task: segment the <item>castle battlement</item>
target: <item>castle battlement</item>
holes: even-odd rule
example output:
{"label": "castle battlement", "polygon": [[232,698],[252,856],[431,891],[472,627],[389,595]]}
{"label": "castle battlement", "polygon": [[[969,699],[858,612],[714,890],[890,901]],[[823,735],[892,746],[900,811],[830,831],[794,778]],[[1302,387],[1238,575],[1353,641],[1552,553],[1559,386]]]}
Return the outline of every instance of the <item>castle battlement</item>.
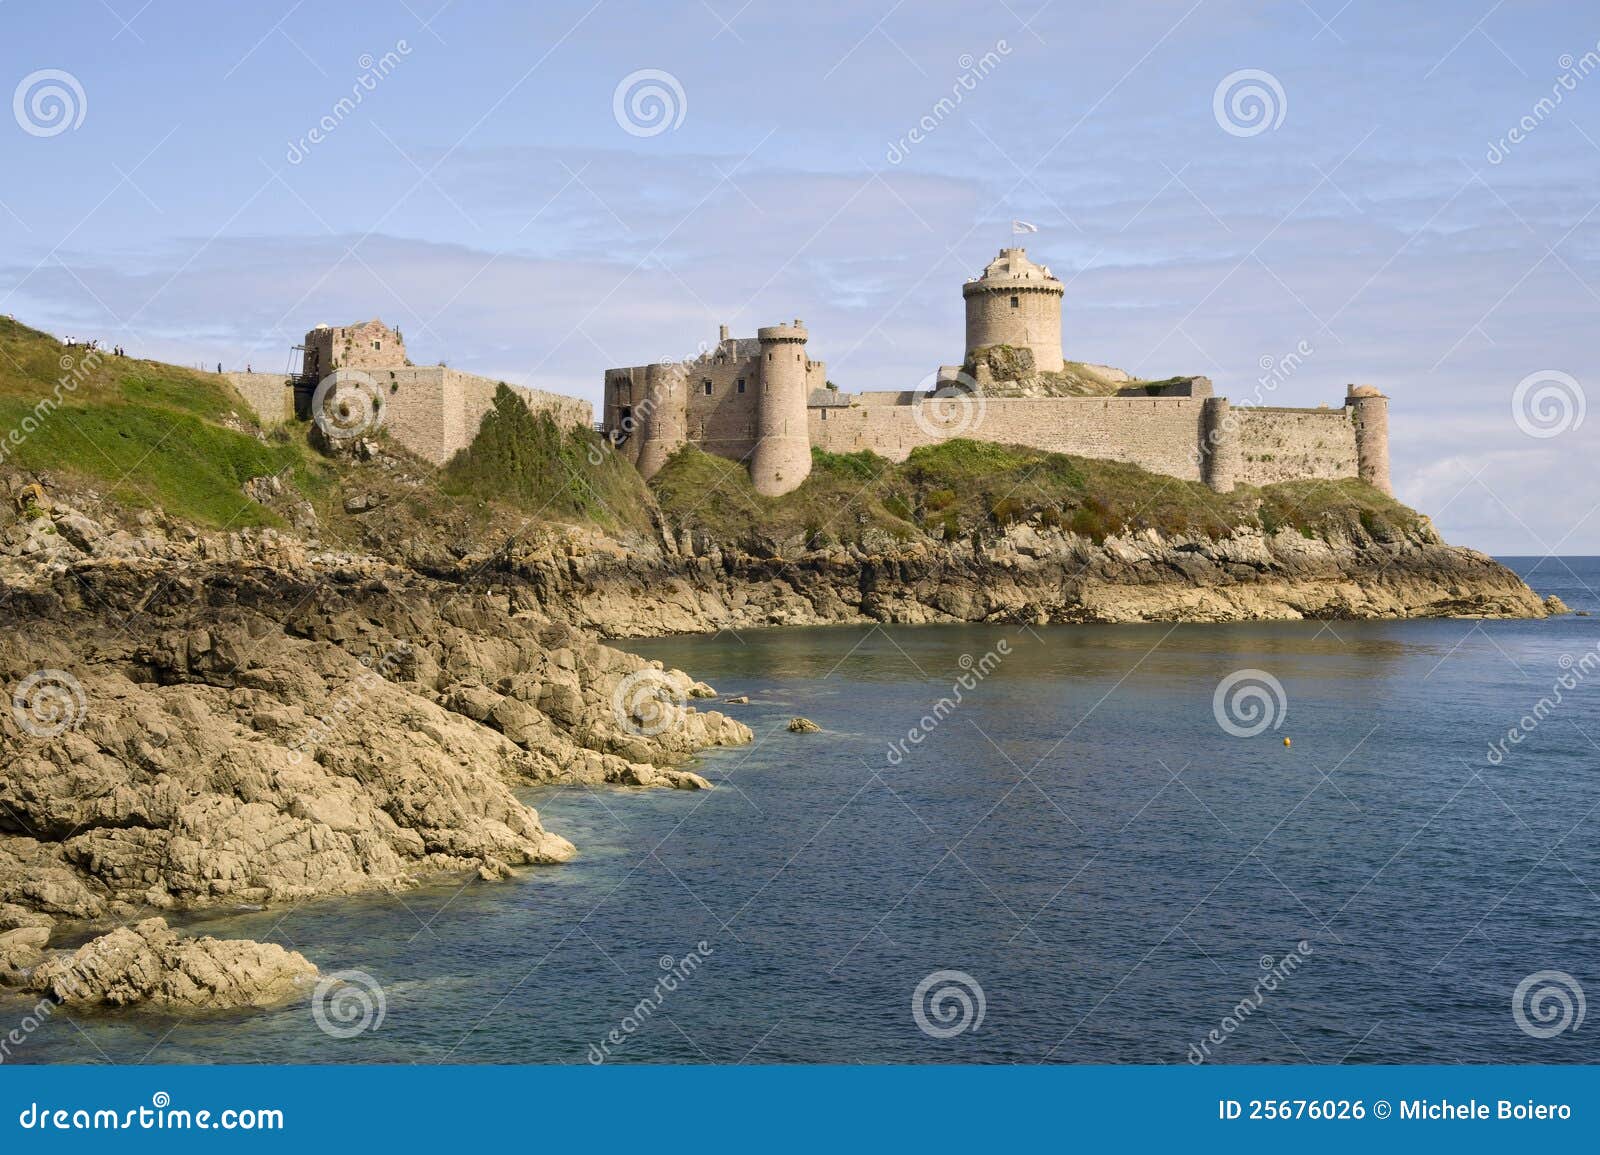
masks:
{"label": "castle battlement", "polygon": [[1342,407],[1309,409],[1234,406],[1204,378],[1187,378],[1146,386],[1135,382],[1115,396],[1000,396],[989,361],[1026,365],[1031,374],[1059,374],[1065,366],[1061,341],[1062,282],[1020,248],[1007,248],[961,288],[966,307],[966,346],[962,366],[940,366],[934,390],[882,390],[850,394],[830,387],[824,365],[805,354],[809,334],[801,322],[759,328],[755,338],[730,338],[724,325],[714,348],[689,361],[606,370],[602,422],[613,444],[649,478],[684,443],[747,464],[758,492],[776,495],[796,488],[809,473],[812,446],[840,454],[865,450],[902,461],[917,447],[959,436],[1126,462],[1226,492],[1238,484],[1258,485],[1303,478],[1358,477],[1389,493],[1387,399],[1372,386],[1351,386]]}

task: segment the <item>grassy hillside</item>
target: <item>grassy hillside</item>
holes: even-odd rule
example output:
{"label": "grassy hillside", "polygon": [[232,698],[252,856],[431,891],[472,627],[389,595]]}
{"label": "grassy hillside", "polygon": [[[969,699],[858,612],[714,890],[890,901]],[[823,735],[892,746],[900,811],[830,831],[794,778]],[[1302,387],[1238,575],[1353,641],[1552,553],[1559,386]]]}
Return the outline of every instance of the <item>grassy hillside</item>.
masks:
{"label": "grassy hillside", "polygon": [[[89,489],[125,507],[158,509],[195,526],[230,529],[284,524],[284,511],[297,499],[312,503],[323,539],[377,545],[429,537],[488,539],[503,529],[507,510],[541,521],[592,521],[613,529],[648,527],[649,494],[633,468],[606,451],[588,429],[558,430],[548,417],[535,416],[503,388],[475,443],[441,472],[414,458],[378,431],[373,438],[385,449],[382,462],[328,457],[311,447],[308,424],[264,432],[226,378],[166,364],[66,348],[49,335],[0,317],[0,468],[47,474],[59,489]],[[288,473],[286,497],[267,507],[245,497],[242,485],[251,478]]]}
{"label": "grassy hillside", "polygon": [[124,505],[160,509],[203,526],[276,524],[272,512],[245,499],[240,488],[248,478],[290,470],[298,487],[309,494],[327,489],[327,469],[287,439],[261,441],[232,413],[251,413],[225,379],[165,364],[65,347],[50,336],[0,317],[0,460],[29,472],[44,471],[66,482],[91,486]]}
{"label": "grassy hillside", "polygon": [[1021,519],[1066,528],[1101,542],[1109,535],[1152,528],[1166,534],[1220,538],[1241,525],[1275,531],[1287,525],[1312,538],[1361,529],[1382,539],[1420,526],[1417,513],[1358,480],[1291,482],[1218,495],[1203,485],[1154,474],[1133,465],[959,439],[917,449],[898,465],[868,452],[838,456],[814,449],[812,475],[793,493],[772,499],[755,493],[743,466],[687,447],[674,455],[650,485],[670,517],[725,540],[791,540],[801,536],[813,546],[857,539],[870,528],[910,541],[925,534],[950,539],[985,533]]}

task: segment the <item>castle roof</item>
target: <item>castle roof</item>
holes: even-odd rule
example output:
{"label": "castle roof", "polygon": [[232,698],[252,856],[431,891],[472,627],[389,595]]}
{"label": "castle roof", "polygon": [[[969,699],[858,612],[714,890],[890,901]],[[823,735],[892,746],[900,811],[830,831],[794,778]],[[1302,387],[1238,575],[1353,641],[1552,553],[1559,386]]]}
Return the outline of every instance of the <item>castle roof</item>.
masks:
{"label": "castle roof", "polygon": [[1047,282],[1059,286],[1060,282],[1053,275],[1047,267],[1029,260],[1024,248],[1002,248],[997,257],[986,266],[981,276],[968,281],[968,285],[993,283],[1007,285]]}

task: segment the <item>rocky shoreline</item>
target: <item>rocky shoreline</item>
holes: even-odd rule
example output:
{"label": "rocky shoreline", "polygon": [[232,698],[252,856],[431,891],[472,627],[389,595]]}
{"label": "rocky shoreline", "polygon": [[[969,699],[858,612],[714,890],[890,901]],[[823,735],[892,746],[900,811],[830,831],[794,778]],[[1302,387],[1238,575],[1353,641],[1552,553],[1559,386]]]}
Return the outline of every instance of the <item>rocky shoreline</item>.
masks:
{"label": "rocky shoreline", "polygon": [[[658,523],[655,538],[611,536],[589,527],[542,527],[491,552],[418,541],[335,554],[272,530],[204,534],[149,515],[122,529],[59,505],[0,537],[0,589],[20,627],[0,638],[0,671],[19,698],[0,719],[0,983],[76,1006],[253,1007],[300,996],[318,971],[306,958],[272,945],[180,937],[157,916],[189,909],[402,889],[445,872],[472,872],[486,880],[570,858],[577,850],[512,794],[526,784],[705,789],[710,783],[682,765],[700,749],[750,741],[748,727],[694,703],[715,696],[711,688],[597,639],[735,628],[855,623],[1215,621],[1440,616],[1539,617],[1557,611],[1486,555],[1446,545],[1428,528],[1395,540],[1239,532],[1221,541],[1165,539],[1151,533],[1100,542],[1029,523],[954,544],[871,539],[821,550],[768,541],[729,547]],[[49,947],[65,929],[102,931],[74,953]]]}

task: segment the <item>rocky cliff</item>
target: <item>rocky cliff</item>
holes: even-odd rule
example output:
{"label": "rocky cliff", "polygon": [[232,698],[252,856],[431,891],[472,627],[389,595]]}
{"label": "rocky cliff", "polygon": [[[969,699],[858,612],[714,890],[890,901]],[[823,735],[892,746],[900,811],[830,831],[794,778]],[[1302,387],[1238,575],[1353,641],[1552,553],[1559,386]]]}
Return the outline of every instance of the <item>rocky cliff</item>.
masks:
{"label": "rocky cliff", "polygon": [[[0,671],[16,698],[0,722],[0,981],[84,1004],[254,1005],[296,995],[316,970],[306,959],[267,945],[182,939],[149,915],[218,904],[270,904],[323,895],[399,889],[441,872],[474,872],[484,880],[569,858],[576,849],[512,794],[517,786],[543,783],[704,788],[710,783],[682,765],[701,747],[748,742],[750,730],[725,714],[696,708],[712,688],[598,641],[596,637],[824,623],[1216,621],[1297,617],[1542,616],[1551,609],[1492,558],[1443,544],[1424,522],[1404,532],[1268,533],[1245,527],[1221,538],[1168,536],[1149,530],[1096,540],[1061,527],[1023,521],[956,541],[909,540],[870,529],[853,542],[808,548],[804,535],[723,543],[657,515],[655,534],[611,534],[590,525],[534,526],[492,550],[421,534],[370,534],[371,553],[325,551],[275,529],[208,533],[149,513],[128,517],[108,504],[87,511],[38,492],[0,537],[0,581],[15,628],[0,636]],[[107,931],[72,955],[48,949],[57,922]]]}

